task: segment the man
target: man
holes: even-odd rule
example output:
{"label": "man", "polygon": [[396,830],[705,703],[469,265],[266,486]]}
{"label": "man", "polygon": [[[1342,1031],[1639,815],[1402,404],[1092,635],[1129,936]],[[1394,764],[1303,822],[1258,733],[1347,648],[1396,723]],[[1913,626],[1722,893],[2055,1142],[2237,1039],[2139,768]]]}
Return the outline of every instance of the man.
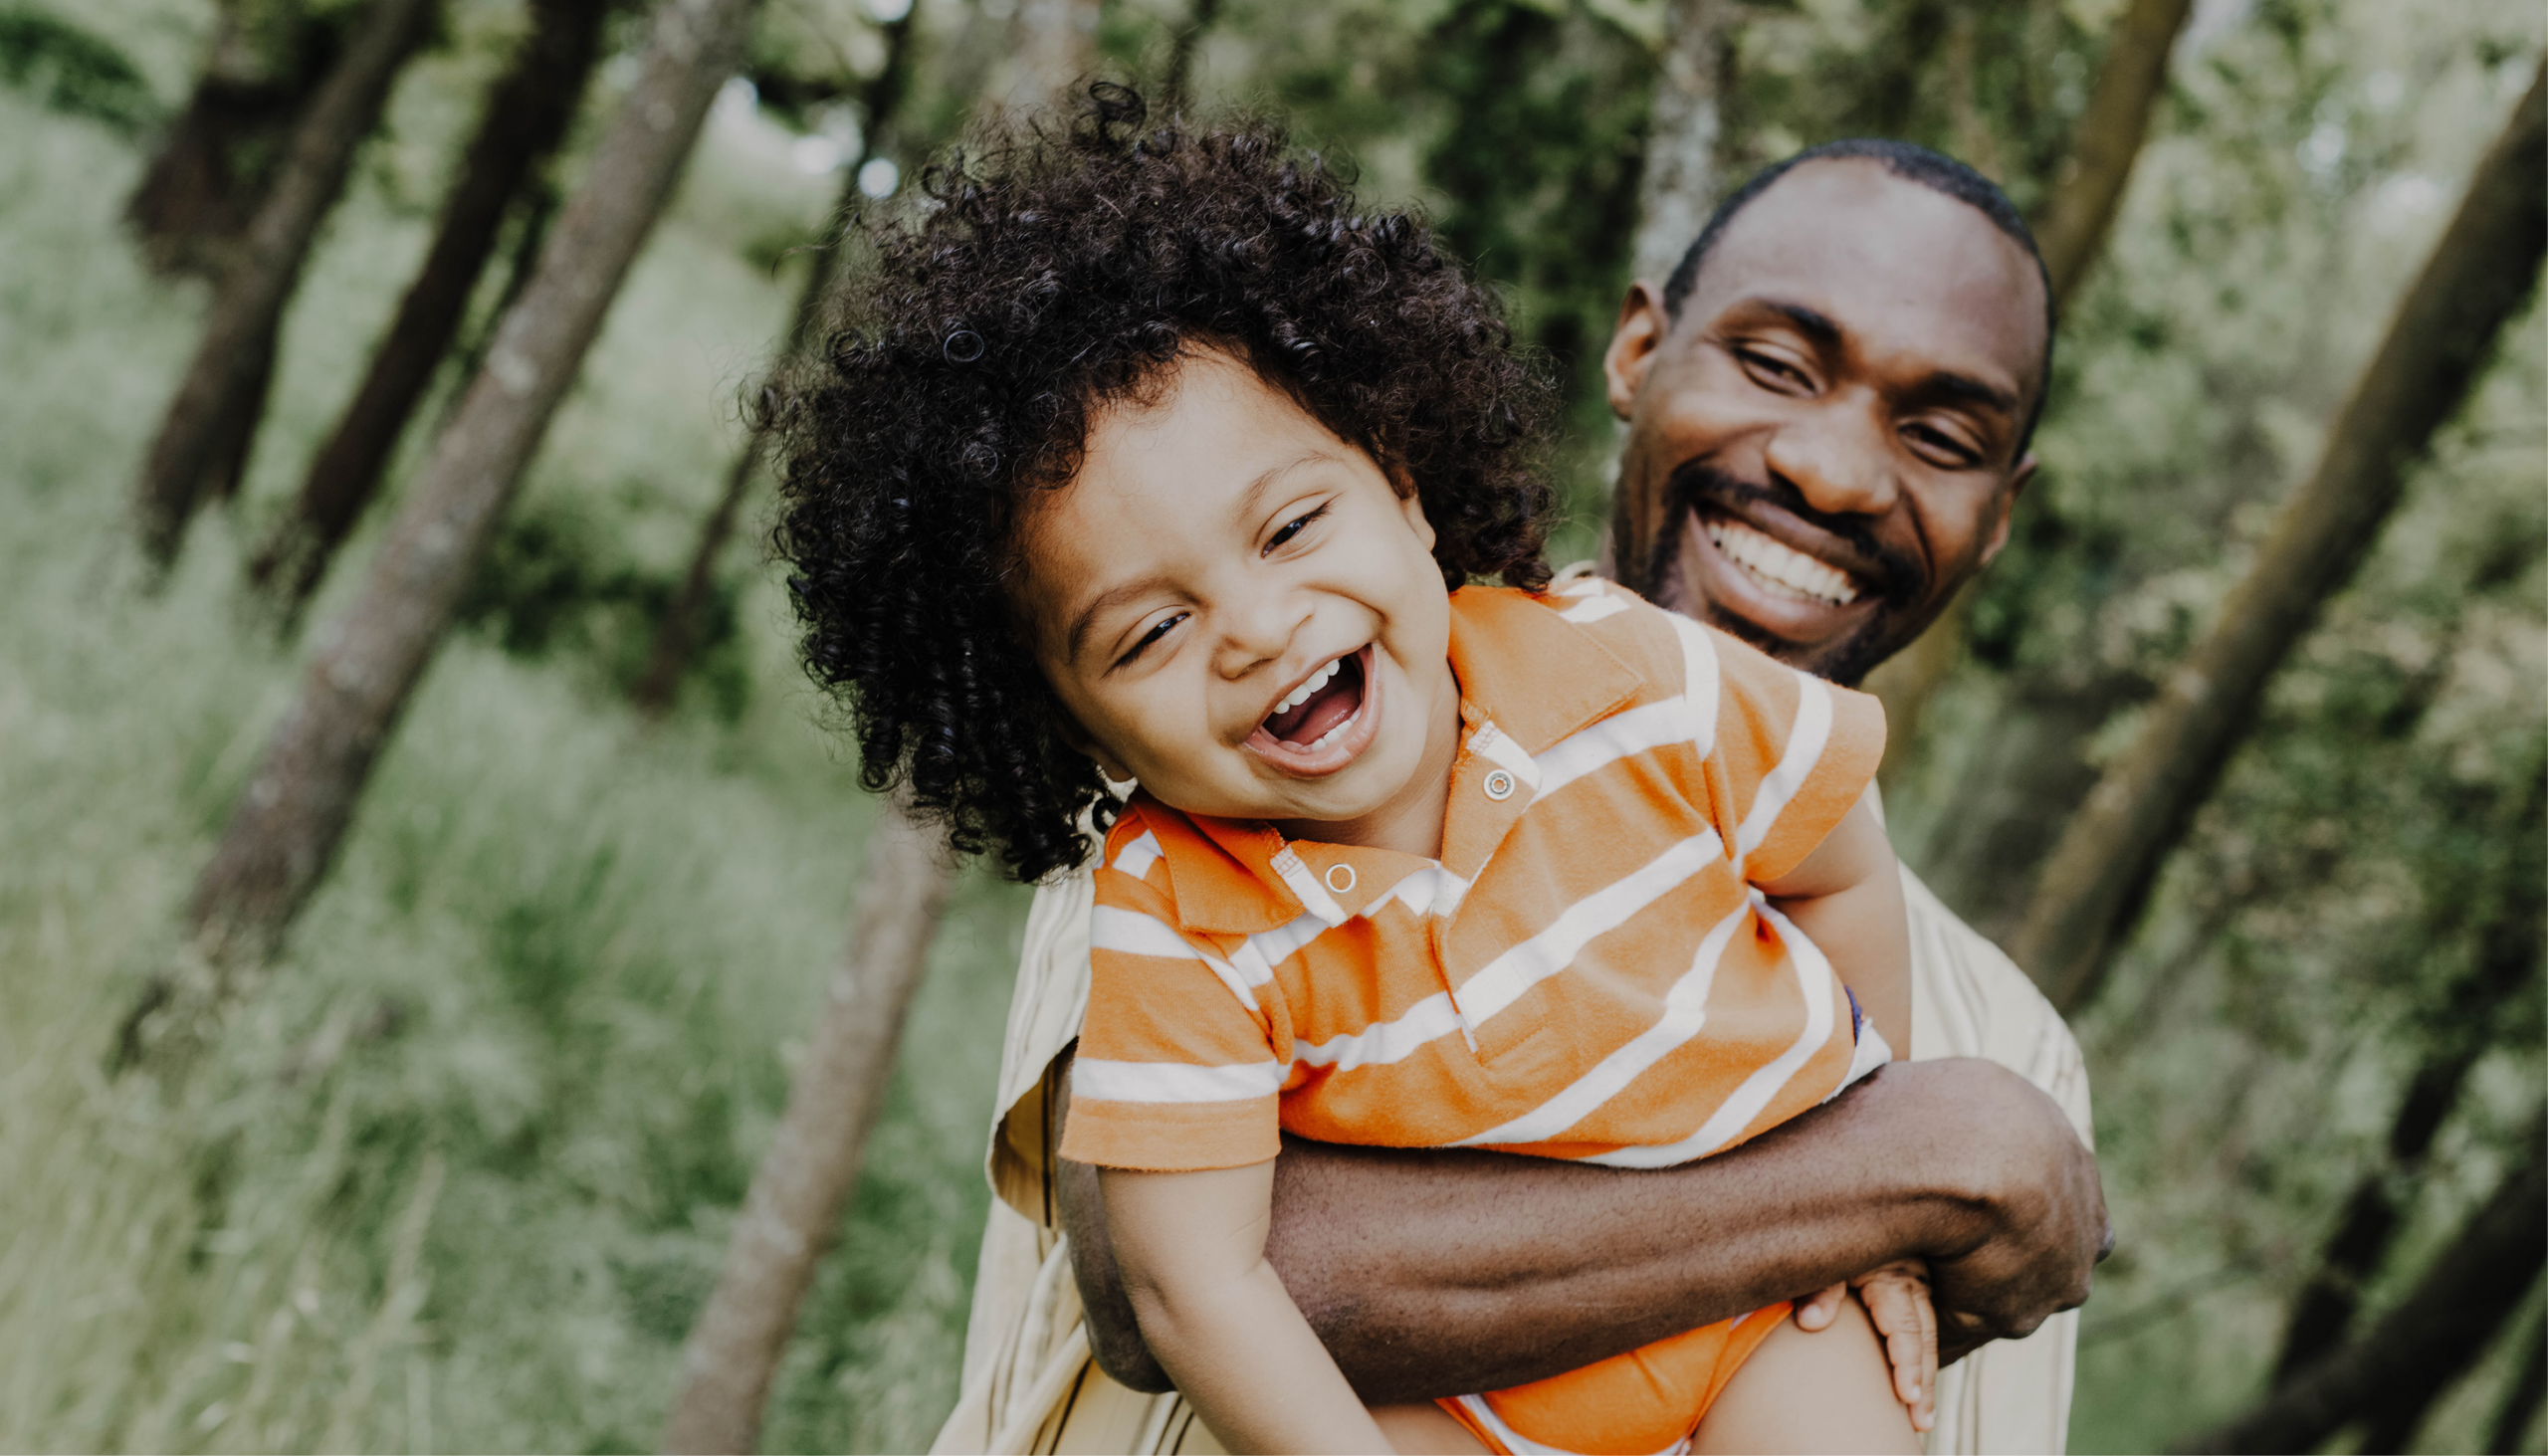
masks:
{"label": "man", "polygon": [[[1269,1258],[1358,1390],[1376,1403],[1509,1387],[1844,1280],[1899,1256],[1928,1259],[1945,1328],[1938,1424],[1931,1451],[2059,1450],[2064,1440],[2075,1316],[2047,1316],[2079,1303],[2106,1228],[2087,1137],[2086,1086],[2074,1041],[2022,975],[1905,873],[1914,941],[1913,1061],[1740,1149],[1678,1168],[1639,1173],[1475,1152],[1345,1147],[1289,1141],[1279,1162]],[[1956,163],[1903,144],[1853,142],[1806,152],[1729,197],[1665,286],[1633,286],[1605,359],[1611,406],[1628,425],[1608,557],[1619,577],[1668,607],[1708,620],[1801,667],[1848,684],[1913,640],[2005,542],[2011,509],[2035,469],[2026,447],[2047,380],[2051,321],[2042,272],[2022,224],[1994,186]],[[1009,1026],[989,1164],[994,1188],[958,1401],[939,1450],[1190,1451],[1215,1449],[1149,1357],[1115,1275],[1092,1170],[1055,1161],[1071,1046],[1087,996],[1087,876],[1038,892]],[[1828,1294],[1799,1310],[1809,1327],[1828,1320]]]}

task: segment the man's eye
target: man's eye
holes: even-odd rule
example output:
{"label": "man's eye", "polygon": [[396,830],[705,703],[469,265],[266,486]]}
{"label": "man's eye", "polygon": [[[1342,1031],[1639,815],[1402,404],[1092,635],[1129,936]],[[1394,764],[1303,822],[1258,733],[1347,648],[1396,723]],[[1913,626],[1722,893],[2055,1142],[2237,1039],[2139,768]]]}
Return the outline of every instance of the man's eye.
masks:
{"label": "man's eye", "polygon": [[1175,613],[1160,621],[1116,662],[1118,667],[1129,664],[1185,618],[1185,613]]}
{"label": "man's eye", "polygon": [[1277,530],[1269,540],[1264,550],[1270,552],[1292,539],[1302,530],[1328,513],[1329,508],[1324,505],[1288,522]]}
{"label": "man's eye", "polygon": [[1906,427],[1905,434],[1920,451],[1947,468],[1968,469],[1980,464],[1980,455],[1965,443],[1942,431],[1926,425],[1914,424]]}
{"label": "man's eye", "polygon": [[1802,369],[1778,357],[1755,350],[1738,350],[1738,356],[1755,374],[1766,375],[1779,384],[1799,389],[1810,389],[1811,381]]}

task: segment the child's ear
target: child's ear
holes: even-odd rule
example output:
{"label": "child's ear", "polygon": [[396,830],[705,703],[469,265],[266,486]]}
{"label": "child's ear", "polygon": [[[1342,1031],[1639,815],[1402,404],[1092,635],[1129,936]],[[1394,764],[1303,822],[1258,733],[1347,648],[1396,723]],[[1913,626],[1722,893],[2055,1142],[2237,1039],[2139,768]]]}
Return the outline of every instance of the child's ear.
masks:
{"label": "child's ear", "polygon": [[1130,783],[1136,776],[1092,737],[1072,719],[1065,714],[1058,726],[1058,730],[1066,745],[1094,761],[1113,783]]}
{"label": "child's ear", "polygon": [[1392,468],[1388,473],[1402,515],[1425,549],[1429,552],[1435,544],[1436,533],[1423,512],[1419,494],[1412,480],[1401,470]]}

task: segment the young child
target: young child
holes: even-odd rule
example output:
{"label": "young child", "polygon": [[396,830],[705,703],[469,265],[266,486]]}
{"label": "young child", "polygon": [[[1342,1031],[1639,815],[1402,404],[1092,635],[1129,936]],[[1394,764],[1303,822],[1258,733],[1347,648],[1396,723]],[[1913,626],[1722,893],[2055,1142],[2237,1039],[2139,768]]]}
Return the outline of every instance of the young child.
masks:
{"label": "young child", "polygon": [[[1100,1165],[1109,1227],[1148,1343],[1206,1423],[1232,1450],[1916,1450],[1936,1354],[1918,1269],[1879,1270],[1832,1331],[1806,1336],[1776,1306],[1522,1388],[1372,1412],[1358,1399],[1262,1256],[1278,1132],[1343,1143],[1483,1148],[1656,1167],[1730,1147],[1832,1097],[1908,1036],[1907,936],[1892,854],[1860,797],[1883,743],[1875,705],[1592,578],[1552,592],[1540,554],[1552,500],[1533,469],[1551,399],[1511,354],[1493,304],[1404,215],[1355,216],[1343,185],[1265,126],[1136,133],[1140,103],[1100,87],[1093,118],[1067,131],[1012,131],[972,164],[933,173],[928,212],[869,232],[875,251],[828,360],[790,392],[783,553],[792,563],[810,671],[846,694],[871,788],[901,780],[965,850],[995,850],[1021,879],[1079,863],[1109,817],[1091,933],[1094,969],[1062,1156]],[[1140,785],[1120,810],[1106,780]]]}

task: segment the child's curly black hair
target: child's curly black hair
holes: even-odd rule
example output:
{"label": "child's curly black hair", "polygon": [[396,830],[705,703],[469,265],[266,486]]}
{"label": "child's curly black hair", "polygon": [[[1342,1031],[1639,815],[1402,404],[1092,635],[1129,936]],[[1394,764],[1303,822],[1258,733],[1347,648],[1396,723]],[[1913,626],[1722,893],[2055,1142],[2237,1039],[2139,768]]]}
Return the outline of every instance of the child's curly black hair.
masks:
{"label": "child's curly black hair", "polygon": [[846,699],[869,790],[908,780],[912,803],[966,853],[995,849],[1014,878],[1034,880],[1084,861],[1083,811],[1106,823],[1114,808],[1095,763],[1064,741],[1065,712],[1038,672],[1006,588],[1020,498],[1074,478],[1094,410],[1138,394],[1184,350],[1223,348],[1415,491],[1437,537],[1434,554],[1450,587],[1480,577],[1538,589],[1553,499],[1539,467],[1556,394],[1514,351],[1498,304],[1405,213],[1358,214],[1348,184],[1269,122],[1147,125],[1139,97],[1101,84],[1072,122],[1012,125],[923,176],[925,199],[910,217],[858,228],[862,259],[824,355],[764,396],[784,464],[775,549],[789,565],[809,676]]}

